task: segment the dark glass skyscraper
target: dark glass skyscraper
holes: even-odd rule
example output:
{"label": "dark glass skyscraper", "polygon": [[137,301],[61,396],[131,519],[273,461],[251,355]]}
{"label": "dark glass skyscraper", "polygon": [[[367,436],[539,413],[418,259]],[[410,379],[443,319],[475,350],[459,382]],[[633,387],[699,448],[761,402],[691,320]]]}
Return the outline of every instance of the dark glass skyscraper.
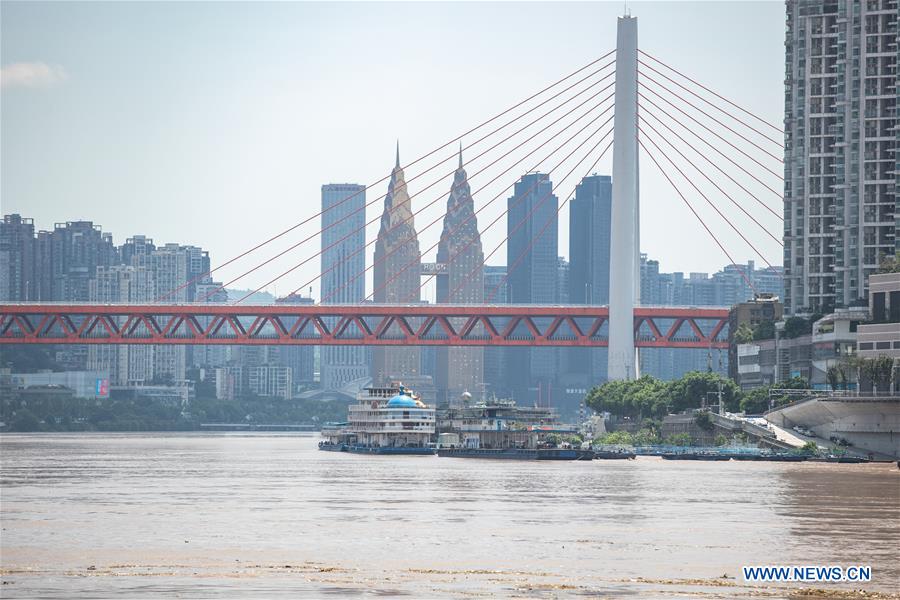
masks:
{"label": "dark glass skyscraper", "polygon": [[[612,191],[611,177],[604,175],[591,175],[583,179],[578,185],[570,206],[569,241],[569,280],[568,299],[571,304],[605,305],[609,303],[610,269],[610,238]],[[572,384],[579,383],[589,387],[606,379],[607,352],[605,348],[592,349],[572,348],[567,351],[567,372],[573,376]]]}
{"label": "dark glass skyscraper", "polygon": [[[509,302],[513,304],[552,304],[558,302],[558,225],[557,221],[558,199],[552,192],[552,183],[547,174],[527,173],[515,184],[514,195],[508,199],[507,226],[508,233],[507,252]],[[509,348],[508,353],[509,386],[518,398],[527,402],[538,401],[546,405],[552,393],[552,383],[558,372],[558,351],[553,348]]]}
{"label": "dark glass skyscraper", "polygon": [[[366,187],[358,184],[328,184],[321,187],[322,224],[321,303],[348,304],[362,302],[365,298],[365,277],[360,275],[365,270],[365,223]],[[321,350],[320,379],[322,388],[326,390],[338,389],[350,382],[366,377],[369,372],[365,348],[360,346],[322,346]],[[329,327],[336,324],[329,322]]]}

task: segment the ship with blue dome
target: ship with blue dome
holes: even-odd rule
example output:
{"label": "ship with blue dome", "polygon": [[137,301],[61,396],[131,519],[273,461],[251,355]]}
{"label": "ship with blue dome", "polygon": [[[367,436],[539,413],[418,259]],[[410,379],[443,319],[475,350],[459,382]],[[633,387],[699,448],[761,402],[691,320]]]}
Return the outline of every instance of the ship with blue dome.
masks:
{"label": "ship with blue dome", "polygon": [[433,455],[435,450],[431,442],[435,432],[435,409],[424,403],[415,392],[401,384],[394,386],[364,388],[356,403],[349,406],[347,422],[327,425],[322,430],[323,439],[319,444],[320,450],[347,452],[364,454],[419,455]]}

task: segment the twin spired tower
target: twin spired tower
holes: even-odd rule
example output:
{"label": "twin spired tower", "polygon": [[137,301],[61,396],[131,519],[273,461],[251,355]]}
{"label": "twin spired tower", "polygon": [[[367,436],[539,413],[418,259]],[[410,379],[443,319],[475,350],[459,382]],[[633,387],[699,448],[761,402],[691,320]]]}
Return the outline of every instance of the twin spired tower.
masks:
{"label": "twin spired tower", "polygon": [[[608,373],[609,380],[630,380],[640,376],[634,340],[634,308],[640,298],[640,255],[637,120],[637,19],[631,15],[618,18],[617,30],[615,102],[611,222]],[[375,253],[375,302],[405,304],[419,301],[420,266],[402,269],[411,262],[422,262],[398,149],[398,155],[390,182]],[[401,375],[419,374],[419,349],[415,347],[375,348],[373,377],[378,381]],[[472,381],[451,381],[465,372],[467,377],[478,377],[482,368],[481,350],[459,348],[442,355],[443,368],[438,376],[444,388],[467,387]],[[449,199],[445,227],[473,207],[460,155],[460,164]],[[459,299],[443,298],[444,302],[460,301],[477,303],[483,300],[483,288],[479,278],[474,278]],[[481,257],[480,239],[477,246],[460,260],[475,267]],[[458,240],[447,239],[439,250],[439,260],[449,261],[446,255]],[[479,238],[474,218],[467,230],[458,236],[470,240]],[[439,279],[438,302],[449,293],[447,276]]]}
{"label": "twin spired tower", "polygon": [[637,122],[637,18],[624,15],[618,19],[617,29],[615,103],[611,220],[608,373],[609,380],[630,380],[639,376],[638,363],[634,341],[634,307],[640,298],[639,213]]}

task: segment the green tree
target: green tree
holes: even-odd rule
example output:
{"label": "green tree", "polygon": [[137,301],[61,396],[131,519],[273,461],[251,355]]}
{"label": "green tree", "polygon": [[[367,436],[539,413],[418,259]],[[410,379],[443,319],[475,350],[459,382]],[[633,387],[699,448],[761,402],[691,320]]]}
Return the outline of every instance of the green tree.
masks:
{"label": "green tree", "polygon": [[874,359],[875,365],[873,370],[875,375],[875,379],[878,383],[878,390],[883,392],[891,390],[894,366],[894,358],[884,355]]}
{"label": "green tree", "polygon": [[681,379],[669,383],[669,395],[671,399],[673,411],[678,412],[691,408],[699,408],[703,402],[708,399],[712,401],[721,383],[722,398],[727,410],[736,411],[739,406],[739,388],[732,380],[715,373],[706,373],[698,371],[693,371],[685,374]]}
{"label": "green tree", "polygon": [[598,412],[607,411],[613,414],[638,419],[646,417],[660,417],[667,414],[668,398],[668,388],[667,384],[653,377],[646,376],[632,381],[610,381],[594,388],[587,394],[585,401],[588,406]]}
{"label": "green tree", "polygon": [[678,434],[674,434],[668,437],[666,441],[669,445],[678,446],[693,446],[693,439],[691,435],[687,433],[680,433]]}
{"label": "green tree", "polygon": [[745,392],[740,402],[740,410],[746,414],[761,414],[765,412],[769,409],[769,386],[764,386]]}
{"label": "green tree", "polygon": [[843,362],[827,367],[826,374],[826,380],[833,391],[847,388],[848,377],[847,368]]}
{"label": "green tree", "polygon": [[660,439],[657,431],[649,428],[642,428],[632,436],[632,441],[633,445],[640,446],[655,445],[659,443]]}
{"label": "green tree", "polygon": [[728,440],[726,436],[722,434],[718,434],[715,439],[715,445],[718,446],[724,446],[728,444]]}
{"label": "green tree", "polygon": [[758,341],[761,340],[775,339],[775,325],[773,321],[769,320],[765,320],[760,322],[753,331],[753,339]]}
{"label": "green tree", "polygon": [[746,322],[740,324],[734,334],[733,339],[735,344],[744,344],[748,343],[754,339],[754,329]]}
{"label": "green tree", "polygon": [[13,431],[22,432],[34,432],[41,431],[42,428],[39,420],[30,410],[23,408],[16,412],[10,425],[10,429]]}
{"label": "green tree", "polygon": [[795,316],[785,320],[784,332],[783,334],[785,338],[790,339],[796,338],[808,334],[812,332],[812,326],[813,320]]}
{"label": "green tree", "polygon": [[697,413],[694,419],[695,424],[702,430],[709,432],[713,430],[714,426],[711,419],[709,411],[702,411]]}
{"label": "green tree", "polygon": [[900,272],[900,252],[899,252],[892,256],[885,256],[882,260],[879,266],[878,273],[896,273]]}
{"label": "green tree", "polygon": [[629,446],[634,445],[634,439],[631,433],[619,430],[621,431],[610,432],[593,440],[596,444],[607,445],[624,445]]}
{"label": "green tree", "polygon": [[807,441],[803,446],[799,448],[799,452],[805,454],[809,454],[813,455],[818,453],[819,449],[818,445],[812,441]]}

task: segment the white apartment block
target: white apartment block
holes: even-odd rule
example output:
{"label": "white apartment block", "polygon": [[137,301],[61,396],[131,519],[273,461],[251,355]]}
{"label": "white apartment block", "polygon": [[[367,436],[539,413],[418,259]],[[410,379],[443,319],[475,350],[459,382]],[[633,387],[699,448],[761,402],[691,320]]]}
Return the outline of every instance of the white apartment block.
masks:
{"label": "white apartment block", "polygon": [[884,256],[892,256],[897,249],[897,108],[898,0],[787,0],[785,106],[785,194],[784,221],[785,314],[828,313],[835,308],[866,304],[868,279]]}

